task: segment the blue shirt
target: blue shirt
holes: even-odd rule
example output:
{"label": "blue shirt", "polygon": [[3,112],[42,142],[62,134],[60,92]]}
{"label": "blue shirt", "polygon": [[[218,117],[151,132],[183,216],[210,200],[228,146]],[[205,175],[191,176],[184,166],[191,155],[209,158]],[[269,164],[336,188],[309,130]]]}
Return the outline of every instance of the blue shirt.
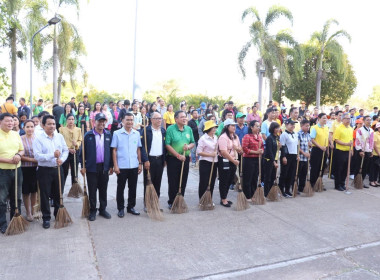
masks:
{"label": "blue shirt", "polygon": [[261,134],[265,134],[268,137],[270,134],[269,130],[270,124],[274,121],[270,122],[267,120],[266,120],[262,123],[261,128]]}
{"label": "blue shirt", "polygon": [[128,134],[124,127],[116,131],[115,130],[112,140],[111,147],[117,149],[117,161],[119,169],[127,169],[138,168],[139,163],[138,159],[137,150],[138,148],[142,147],[141,142],[140,133],[133,129]]}
{"label": "blue shirt", "polygon": [[235,132],[238,137],[239,137],[240,143],[242,143],[242,140],[245,135],[248,134],[248,126],[244,125],[243,128],[240,128],[238,124],[236,124],[236,130]]}

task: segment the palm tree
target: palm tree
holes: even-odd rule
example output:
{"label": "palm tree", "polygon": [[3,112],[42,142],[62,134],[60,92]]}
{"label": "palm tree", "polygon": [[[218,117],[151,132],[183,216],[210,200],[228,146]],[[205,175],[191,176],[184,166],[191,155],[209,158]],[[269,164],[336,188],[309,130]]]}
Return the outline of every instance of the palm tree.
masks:
{"label": "palm tree", "polygon": [[335,38],[342,37],[346,37],[351,43],[351,36],[344,30],[339,30],[329,36],[330,28],[332,24],[340,25],[335,19],[329,19],[324,25],[322,32],[316,32],[312,34],[311,38],[311,42],[313,42],[317,45],[319,54],[317,62],[318,68],[317,76],[316,81],[316,107],[320,108],[320,98],[322,78],[323,70],[324,52],[327,51],[332,55],[336,64],[338,71],[342,73],[345,71],[345,58],[342,46],[338,42]]}
{"label": "palm tree", "polygon": [[[42,15],[46,12],[48,6],[46,0],[35,0],[31,1],[19,0],[9,0],[5,2],[5,8],[6,16],[8,19],[8,28],[6,32],[5,45],[10,48],[11,70],[11,76],[12,94],[17,101],[17,58],[23,59],[26,52],[27,43],[33,34],[42,26],[46,24],[46,21]],[[41,66],[41,60],[43,44],[41,43],[44,41],[40,35],[35,37],[34,46],[34,59],[35,63],[38,68]]]}
{"label": "palm tree", "polygon": [[[262,21],[256,8],[252,7],[245,10],[242,15],[243,22],[248,15],[252,15],[255,21],[250,25],[249,30],[251,40],[246,43],[241,50],[238,59],[238,63],[243,76],[245,79],[246,73],[244,63],[245,58],[252,45],[256,47],[260,57],[257,66],[257,74],[260,75],[259,64],[265,66],[265,75],[270,81],[271,91],[276,86],[273,75],[277,70],[283,83],[289,83],[289,77],[286,60],[287,54],[284,44],[290,46],[297,46],[297,42],[293,38],[291,34],[288,30],[281,30],[275,35],[270,34],[269,28],[274,21],[282,15],[292,23],[293,19],[292,13],[285,7],[275,5],[270,7],[264,21]],[[259,88],[259,99],[260,107],[262,102],[261,97],[261,85]]]}

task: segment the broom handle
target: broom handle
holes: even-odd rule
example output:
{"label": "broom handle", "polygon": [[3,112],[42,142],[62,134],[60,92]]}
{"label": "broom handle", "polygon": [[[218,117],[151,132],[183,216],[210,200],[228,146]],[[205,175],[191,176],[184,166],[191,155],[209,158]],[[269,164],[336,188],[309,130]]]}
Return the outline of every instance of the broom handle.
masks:
{"label": "broom handle", "polygon": [[[319,178],[320,177],[322,176],[322,172],[324,160],[326,150],[324,151],[323,152],[322,160],[321,165]],[[327,146],[327,143],[326,144]]]}
{"label": "broom handle", "polygon": [[18,213],[18,203],[17,194],[18,196],[17,187],[17,164],[15,166],[15,212]]}
{"label": "broom handle", "polygon": [[74,175],[76,181],[77,178],[76,163],[76,151],[74,147],[75,152],[74,155]]}
{"label": "broom handle", "polygon": [[351,152],[353,145],[351,144],[350,146],[348,162],[347,174],[346,179],[346,192],[348,189],[348,184],[350,172],[351,156]]}
{"label": "broom handle", "polygon": [[296,173],[295,180],[297,180],[298,175],[299,163],[300,159],[299,156],[300,146],[300,142],[298,142],[298,146],[297,149],[298,147],[297,156],[297,160]]}
{"label": "broom handle", "polygon": [[362,172],[362,168],[365,156],[365,154],[364,154],[361,161],[360,169],[359,173],[361,174]]}
{"label": "broom handle", "polygon": [[[149,161],[148,147],[147,146],[146,129],[146,119],[145,116],[143,120],[144,124],[144,134],[145,150]],[[148,168],[147,173],[147,177],[151,178],[150,177],[150,172]]]}
{"label": "broom handle", "polygon": [[[81,142],[82,148],[82,159],[83,167],[85,170],[85,157],[84,140],[84,124],[82,124],[82,144]],[[84,192],[86,192],[86,176],[85,172],[83,176],[84,186]]]}
{"label": "broom handle", "polygon": [[60,206],[63,206],[63,199],[61,191],[61,178],[60,167],[57,163],[58,174],[59,184],[59,188],[60,202]]}
{"label": "broom handle", "polygon": [[330,166],[329,169],[329,177],[331,180],[331,173],[332,167],[333,155],[334,147],[331,152]]}
{"label": "broom handle", "polygon": [[[212,174],[213,174],[214,162],[214,157],[213,159],[211,169],[210,175],[209,177],[208,188],[206,189],[209,189],[211,184]],[[215,153],[217,150],[217,144],[216,142]]]}
{"label": "broom handle", "polygon": [[[182,162],[180,177],[179,190],[180,191],[177,193],[181,193],[182,178],[183,174],[184,164],[185,161]],[[183,156],[185,156],[185,151],[183,151]]]}
{"label": "broom handle", "polygon": [[[261,159],[261,154],[259,154],[259,184],[261,187],[261,161],[262,157]],[[259,144],[258,148],[260,151],[261,147],[261,139],[259,139]]]}

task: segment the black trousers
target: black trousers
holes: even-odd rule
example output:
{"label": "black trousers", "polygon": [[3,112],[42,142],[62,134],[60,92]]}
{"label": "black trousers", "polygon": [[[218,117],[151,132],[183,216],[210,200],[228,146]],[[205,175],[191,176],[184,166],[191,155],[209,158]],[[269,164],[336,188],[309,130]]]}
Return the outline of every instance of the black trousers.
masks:
{"label": "black trousers", "polygon": [[[156,191],[158,197],[160,197],[160,191],[164,166],[162,160],[162,156],[158,157],[153,156],[149,156],[150,168],[149,172],[150,174],[152,183]],[[147,170],[145,169],[143,170],[144,182],[144,202],[145,200],[145,196],[147,181]]]}
{"label": "black trousers", "polygon": [[[179,190],[180,177],[181,173],[182,161],[181,161],[176,158],[172,156],[168,156],[167,159],[167,166],[168,188],[168,204],[172,204]],[[181,191],[182,194],[184,197],[186,188],[189,170],[189,163],[190,159],[187,155],[184,163],[183,174],[182,178]]]}
{"label": "black trousers", "polygon": [[301,161],[299,162],[298,179],[298,190],[299,192],[303,192],[306,182],[308,170],[308,162],[306,161]]}
{"label": "black trousers", "polygon": [[231,162],[228,163],[229,168],[228,169],[224,169],[223,162],[223,157],[218,156],[218,164],[219,184],[219,189],[221,200],[226,199],[228,194],[229,188],[229,186],[233,183],[236,171],[237,170],[237,166]]}
{"label": "black trousers", "polygon": [[42,217],[44,221],[51,221],[51,214],[49,201],[49,197],[53,198],[54,204],[54,216],[56,216],[60,205],[59,180],[58,177],[58,168],[60,168],[61,176],[61,183],[62,193],[64,192],[63,185],[64,187],[63,180],[63,170],[62,166],[58,167],[46,167],[38,166],[37,175],[37,180],[39,181],[41,202],[41,207]]}
{"label": "black trousers", "polygon": [[350,171],[350,175],[354,175],[358,173],[356,172],[359,172],[360,165],[360,161],[359,163],[357,159],[359,157],[359,153],[354,147],[353,152],[354,150],[354,154],[351,159]]}
{"label": "black trousers", "polygon": [[96,172],[86,172],[88,188],[90,207],[90,213],[96,213],[97,207],[96,209],[97,199],[97,190],[99,190],[99,201],[100,205],[99,210],[100,212],[105,210],[107,206],[107,191],[109,178],[108,171],[104,171],[104,164],[99,162],[96,166]]}
{"label": "black trousers", "polygon": [[276,178],[277,169],[274,166],[274,165],[273,161],[268,160],[264,160],[263,170],[264,169],[265,169],[264,186],[264,193],[265,197],[267,196],[270,190],[273,185]]}
{"label": "black trousers", "polygon": [[[317,147],[313,147],[311,151],[310,166],[311,164],[310,175],[310,182],[312,186],[314,185],[318,178],[320,174],[321,165],[322,163],[323,151]],[[323,171],[326,167],[327,154],[325,153],[323,165],[323,170],[322,168]],[[335,152],[334,150],[334,154],[333,158],[335,158]],[[323,177],[323,172],[322,175]]]}
{"label": "black trousers", "polygon": [[[329,167],[330,169],[330,163],[334,161],[334,157],[336,150],[336,148],[332,149],[329,147],[330,154],[329,155],[329,161],[330,161],[328,169]],[[334,175],[334,171],[335,165],[333,164],[331,164],[331,175]],[[334,145],[335,147],[335,143],[334,141]]]}
{"label": "black trousers", "polygon": [[120,169],[120,173],[117,176],[117,195],[116,193],[117,206],[118,210],[122,210],[125,207],[124,202],[125,202],[124,197],[124,192],[127,180],[128,180],[128,202],[127,209],[130,209],[135,207],[136,203],[136,194],[138,175],[138,168],[134,168],[130,169]]}
{"label": "black trousers", "polygon": [[258,157],[252,158],[254,157],[243,157],[243,191],[247,199],[251,199],[253,197],[254,193],[256,190],[258,182],[259,168],[259,159]]}
{"label": "black trousers", "polygon": [[379,166],[375,163],[379,158],[379,156],[372,156],[374,157],[370,158],[369,177],[369,181],[372,182],[376,182],[378,180],[379,176]]}
{"label": "black trousers", "polygon": [[335,188],[344,187],[347,174],[348,163],[349,155],[349,151],[342,151],[338,149],[337,148],[334,152],[334,158],[333,163],[335,166],[334,180],[335,182]]}
{"label": "black trousers", "polygon": [[[62,164],[64,177],[63,186],[66,182],[66,180],[68,176],[69,168],[70,166],[71,172],[71,181],[72,185],[75,181],[74,164],[74,154],[69,153],[68,156],[68,157],[64,163]],[[77,177],[78,175],[78,157],[79,151],[77,151],[76,156],[76,163],[75,170]]]}
{"label": "black trousers", "polygon": [[[211,170],[212,164],[213,163],[205,160],[200,160],[199,163],[199,186],[198,190],[199,198],[200,199],[203,195],[206,192],[209,181]],[[217,171],[218,164],[219,163],[215,162],[213,168],[211,178],[210,188],[211,194],[212,195],[213,193],[215,182]]]}
{"label": "black trousers", "polygon": [[[366,152],[364,153],[364,157],[362,169],[362,175],[363,181],[368,173],[369,176],[370,158],[372,153]],[[357,167],[354,174],[355,175],[359,174],[362,158],[359,153],[357,153],[357,157],[355,158],[354,159],[356,163]]]}
{"label": "black trousers", "polygon": [[297,166],[297,155],[295,154],[288,154],[286,155],[287,163],[285,166],[283,163],[281,158],[281,169],[279,181],[279,186],[281,190],[282,194],[287,193],[291,192],[290,191],[291,186],[293,186],[295,179],[296,170]]}

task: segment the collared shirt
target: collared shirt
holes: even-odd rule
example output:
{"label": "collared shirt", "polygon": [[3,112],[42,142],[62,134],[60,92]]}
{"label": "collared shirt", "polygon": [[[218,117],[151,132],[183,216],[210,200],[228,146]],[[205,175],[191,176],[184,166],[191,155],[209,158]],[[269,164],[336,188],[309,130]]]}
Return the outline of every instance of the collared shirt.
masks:
{"label": "collared shirt", "polygon": [[154,129],[152,125],[151,127],[152,131],[152,140],[151,147],[149,155],[152,156],[162,156],[163,154],[162,135],[161,131],[161,127],[157,128],[159,129]]}
{"label": "collared shirt", "polygon": [[[374,134],[374,148],[375,146],[379,152],[380,150],[380,131],[376,132]],[[373,150],[373,155],[375,156],[379,156],[376,152],[375,148]]]}
{"label": "collared shirt", "polygon": [[[313,140],[319,144],[317,145],[323,146],[327,146],[328,144],[329,130],[327,126],[323,126],[323,128],[319,123],[311,127],[310,135]],[[313,146],[315,146],[314,143]]]}
{"label": "collared shirt", "polygon": [[364,152],[371,152],[373,151],[374,141],[374,131],[370,127],[368,128],[364,126],[357,130],[356,136],[355,145],[356,150],[360,150]]}
{"label": "collared shirt", "polygon": [[227,151],[231,156],[235,158],[236,153],[233,146],[236,145],[234,146],[241,147],[240,142],[238,137],[232,140],[228,137],[226,133],[224,133],[219,137],[218,142],[219,150],[219,155],[222,156],[222,153],[221,155],[220,151]]}
{"label": "collared shirt", "polygon": [[[34,158],[33,147],[33,142],[35,138],[35,135],[31,135],[33,136],[30,138],[27,137],[27,135],[23,135],[21,138],[24,149],[24,157],[33,158]],[[37,166],[37,163],[33,162],[22,161],[21,166],[24,167],[33,167]]]}
{"label": "collared shirt", "polygon": [[335,120],[332,124],[330,129],[329,127],[329,132],[332,133],[334,133],[336,129],[336,128],[342,123],[337,120]]}
{"label": "collared shirt", "polygon": [[142,124],[142,116],[140,112],[134,113],[133,111],[132,113],[134,116],[133,123],[134,121],[133,126],[134,127],[140,129],[140,128]]}
{"label": "collared shirt", "polygon": [[164,120],[166,124],[170,124],[170,125],[175,123],[174,114],[174,112],[166,111],[163,116],[163,120]]}
{"label": "collared shirt", "polygon": [[[6,132],[1,129],[0,130],[0,157],[3,158],[8,159],[12,159],[15,155],[17,153],[20,151],[24,150],[22,142],[20,136],[18,132],[12,130],[8,132]],[[0,169],[15,169],[15,164],[4,163],[0,163]],[[17,166],[19,168],[21,164],[21,160]]]}
{"label": "collared shirt", "polygon": [[260,115],[256,113],[256,114],[251,113],[249,114],[248,115],[246,119],[247,123],[249,123],[251,121],[255,120],[261,123],[261,119]]}
{"label": "collared shirt", "polygon": [[112,140],[111,147],[117,149],[117,163],[120,169],[130,169],[139,167],[139,162],[138,158],[137,149],[142,147],[141,142],[140,134],[135,130],[133,129],[128,133],[123,126],[122,128],[114,132]]}
{"label": "collared shirt", "polygon": [[296,133],[285,130],[285,132],[281,134],[280,138],[280,142],[282,146],[286,146],[288,150],[289,154],[293,154],[293,155],[298,153],[297,149],[298,145],[298,136]]}
{"label": "collared shirt", "polygon": [[242,143],[243,138],[247,133],[248,135],[248,126],[244,125],[241,129],[237,123],[236,126],[235,134],[239,137],[240,143]]}
{"label": "collared shirt", "polygon": [[[184,124],[183,130],[179,129],[177,124],[173,124],[175,125],[172,125],[167,129],[165,143],[166,145],[170,145],[175,151],[181,155],[183,154],[183,148],[184,144],[190,144],[195,142],[192,129],[188,126]],[[185,153],[185,156],[189,156],[190,152],[188,149]],[[170,152],[168,154],[172,155]]]}
{"label": "collared shirt", "polygon": [[41,134],[44,133],[44,129],[39,125],[35,126],[35,128],[34,133],[36,137]]}
{"label": "collared shirt", "polygon": [[12,103],[7,102],[5,103],[1,106],[1,109],[2,113],[9,113],[13,115],[17,115],[18,110],[16,106]]}
{"label": "collared shirt", "polygon": [[[261,134],[256,135],[252,134],[247,134],[243,137],[242,144],[242,148],[244,152],[243,157],[248,157],[255,158],[259,157],[259,154],[252,154],[251,151],[257,151],[260,149],[264,149],[263,139],[262,138]],[[260,144],[260,148],[259,146]]]}
{"label": "collared shirt", "polygon": [[268,119],[264,121],[261,126],[261,134],[265,134],[268,137],[270,135],[269,128],[271,124],[274,121],[269,121]]}
{"label": "collared shirt", "polygon": [[103,129],[103,133],[99,133],[94,129],[93,128],[93,132],[95,136],[96,146],[96,163],[104,163],[104,136],[105,132]]}
{"label": "collared shirt", "polygon": [[[217,144],[218,140],[217,136],[211,137],[206,133],[199,139],[198,144],[196,151],[197,155],[198,154],[202,152],[209,153],[215,153],[217,150]],[[213,157],[199,156],[199,160],[205,160],[211,162],[217,162],[217,156]]]}
{"label": "collared shirt", "polygon": [[[353,129],[349,126],[347,127],[343,124],[341,124],[341,125],[337,127],[333,135],[333,139],[335,140],[337,139],[343,142],[347,143],[353,140]],[[336,149],[343,151],[348,151],[350,150],[350,146],[344,146],[337,143],[336,144]]]}
{"label": "collared shirt", "polygon": [[[59,132],[61,133],[65,140],[66,144],[69,147],[67,148],[74,149],[74,148],[77,150],[81,147],[82,137],[81,129],[77,127],[74,126],[73,129],[69,129],[68,127],[61,127],[59,128]],[[76,146],[74,147],[72,143],[73,141],[77,142]]]}
{"label": "collared shirt", "polygon": [[[297,121],[299,120],[294,120],[298,122],[294,124],[295,128],[294,129],[294,133],[298,133],[301,129],[300,122]],[[281,127],[281,130],[284,131],[286,130],[286,126],[285,121]]]}
{"label": "collared shirt", "polygon": [[38,162],[38,166],[51,167],[56,167],[57,165],[56,159],[53,153],[57,150],[59,150],[61,154],[60,157],[63,163],[67,159],[68,155],[68,148],[65,141],[63,136],[57,132],[54,132],[52,138],[47,135],[46,132],[44,132],[36,136],[33,142],[33,147],[34,157]]}
{"label": "collared shirt", "polygon": [[[301,130],[301,131],[298,132],[298,138],[300,142],[300,150],[301,150],[305,153],[309,153],[309,143],[311,142],[311,138],[310,134]],[[300,153],[299,158],[300,156],[300,161],[307,161],[308,159],[308,158],[304,156],[304,155]]]}

